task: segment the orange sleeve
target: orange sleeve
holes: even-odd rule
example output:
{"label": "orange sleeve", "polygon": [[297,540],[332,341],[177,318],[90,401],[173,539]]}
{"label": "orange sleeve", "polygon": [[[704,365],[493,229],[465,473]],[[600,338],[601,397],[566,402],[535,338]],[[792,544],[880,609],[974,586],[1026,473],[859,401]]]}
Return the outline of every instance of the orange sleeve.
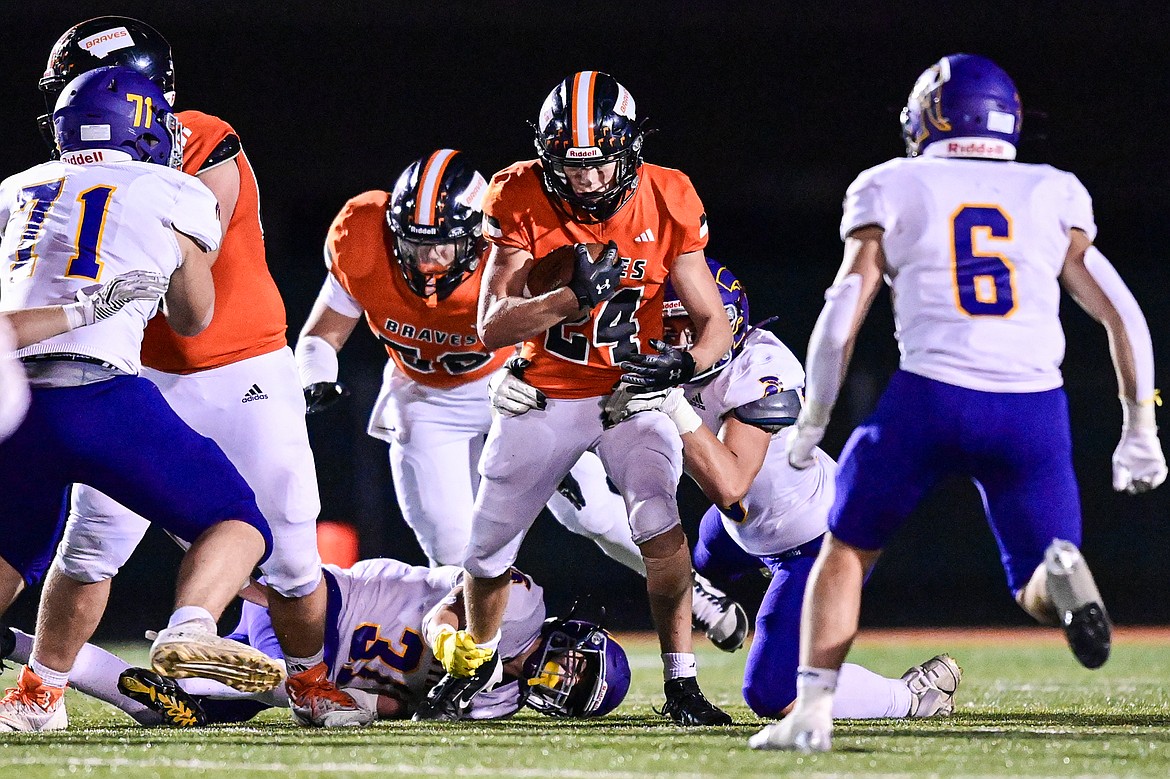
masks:
{"label": "orange sleeve", "polygon": [[384,255],[377,242],[382,240],[385,211],[389,196],[387,192],[374,190],[363,193],[348,200],[333,221],[327,234],[326,245],[329,270],[352,296],[356,297],[353,287],[354,280],[370,275],[372,262]]}
{"label": "orange sleeve", "polygon": [[707,219],[704,207],[688,176],[679,171],[671,170],[672,175],[667,186],[667,201],[670,205],[672,218],[682,227],[677,234],[678,240],[674,257],[685,253],[704,250],[708,241]]}
{"label": "orange sleeve", "polygon": [[217,117],[197,111],[181,111],[177,115],[185,130],[185,140],[183,154],[183,171],[191,175],[197,174],[207,159],[225,139],[236,134],[233,128],[225,121]]}
{"label": "orange sleeve", "polygon": [[498,245],[533,252],[535,242],[528,213],[530,209],[531,187],[524,174],[523,163],[518,163],[497,173],[493,176],[484,200],[484,215],[483,234],[489,242]]}

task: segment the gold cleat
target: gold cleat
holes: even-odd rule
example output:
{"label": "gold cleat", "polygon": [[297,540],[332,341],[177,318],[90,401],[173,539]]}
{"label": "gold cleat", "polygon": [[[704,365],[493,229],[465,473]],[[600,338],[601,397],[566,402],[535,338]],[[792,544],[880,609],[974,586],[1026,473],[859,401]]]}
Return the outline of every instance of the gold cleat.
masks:
{"label": "gold cleat", "polygon": [[279,686],[285,680],[285,669],[281,662],[245,644],[221,637],[195,626],[184,624],[160,631],[154,641],[151,651],[151,666],[156,673],[175,678],[202,678],[217,681],[242,692],[264,692]]}

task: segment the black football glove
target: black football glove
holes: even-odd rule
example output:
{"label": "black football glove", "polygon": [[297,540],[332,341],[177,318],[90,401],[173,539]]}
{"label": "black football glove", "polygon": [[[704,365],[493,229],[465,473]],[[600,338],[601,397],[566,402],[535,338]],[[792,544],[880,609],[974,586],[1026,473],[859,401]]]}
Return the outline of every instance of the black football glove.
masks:
{"label": "black football glove", "polygon": [[579,511],[586,507],[586,501],[580,486],[576,479],[570,473],[565,476],[557,487],[557,491],[563,496]]}
{"label": "black football glove", "polygon": [[304,388],[304,393],[306,405],[306,415],[313,415],[319,413],[350,394],[349,390],[340,384],[333,382],[318,382]]}
{"label": "black football glove", "polygon": [[621,266],[618,256],[618,247],[614,241],[609,241],[594,263],[585,244],[580,243],[574,244],[574,269],[567,287],[576,295],[580,308],[591,309],[599,303],[609,299],[617,292],[620,284]]}
{"label": "black football glove", "polygon": [[645,392],[660,390],[684,384],[692,379],[696,371],[696,362],[688,351],[677,348],[659,340],[653,339],[648,343],[660,354],[636,354],[619,365],[625,371],[620,380],[629,386],[630,393]]}

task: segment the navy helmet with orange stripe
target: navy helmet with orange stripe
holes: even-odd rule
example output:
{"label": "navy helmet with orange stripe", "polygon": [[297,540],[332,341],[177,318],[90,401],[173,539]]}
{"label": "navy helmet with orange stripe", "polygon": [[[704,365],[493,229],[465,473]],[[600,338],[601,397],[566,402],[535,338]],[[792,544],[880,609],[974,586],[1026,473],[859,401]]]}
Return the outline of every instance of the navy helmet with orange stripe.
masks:
{"label": "navy helmet with orange stripe", "polygon": [[[626,88],[610,75],[596,71],[582,71],[565,79],[553,89],[544,102],[536,126],[535,144],[542,164],[544,187],[554,199],[569,207],[574,217],[582,221],[604,221],[618,211],[630,198],[637,186],[644,132],[636,116],[635,101]],[[565,167],[596,167],[616,162],[612,186],[600,192],[579,193],[574,190],[565,171]]]}
{"label": "navy helmet with orange stripe", "polygon": [[455,149],[441,149],[411,163],[401,174],[393,188],[387,208],[386,219],[394,238],[398,264],[410,289],[416,294],[435,303],[445,298],[476,269],[481,255],[482,203],[487,187],[485,178]]}

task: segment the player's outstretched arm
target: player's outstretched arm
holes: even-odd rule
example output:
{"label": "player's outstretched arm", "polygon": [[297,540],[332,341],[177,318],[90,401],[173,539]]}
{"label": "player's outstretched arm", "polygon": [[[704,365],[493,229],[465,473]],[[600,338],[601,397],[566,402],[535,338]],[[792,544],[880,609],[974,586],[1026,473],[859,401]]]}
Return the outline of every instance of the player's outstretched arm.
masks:
{"label": "player's outstretched arm", "polygon": [[824,293],[826,302],[811,335],[806,361],[807,381],[805,391],[806,400],[797,422],[795,435],[788,441],[788,460],[793,467],[806,468],[814,462],[813,450],[822,439],[848,367],[858,332],[881,285],[886,264],[882,244],[883,229],[876,226],[866,226],[853,231],[846,239],[843,260],[833,286]]}
{"label": "player's outstretched arm", "polygon": [[732,348],[732,331],[717,287],[712,276],[703,250],[684,253],[677,257],[670,271],[671,280],[677,294],[693,324],[694,342],[687,351],[694,362],[696,372],[701,372],[711,367]]}
{"label": "player's outstretched arm", "polygon": [[169,288],[164,298],[164,312],[170,325],[178,334],[189,337],[200,334],[210,324],[214,313],[215,293],[210,267],[218,252],[206,252],[190,237],[175,231],[184,262],[171,276]]}
{"label": "player's outstretched arm", "polygon": [[[311,415],[324,410],[350,393],[338,381],[339,368],[337,354],[348,339],[360,320],[360,316],[350,316],[335,309],[328,302],[341,292],[332,277],[328,277],[324,284],[297,342],[294,353],[306,401],[306,413]],[[355,311],[361,308],[350,297],[346,302],[352,304]]]}
{"label": "player's outstretched arm", "polygon": [[1113,455],[1113,483],[1116,490],[1131,493],[1143,492],[1158,487],[1167,477],[1167,466],[1158,436],[1154,413],[1156,394],[1153,371],[1154,362],[1151,337],[1144,315],[1129,289],[1103,254],[1093,246],[1085,232],[1073,228],[1070,237],[1070,245],[1060,277],[1062,285],[1085,311],[1104,326],[1108,336],[1123,409],[1123,427],[1121,440]]}
{"label": "player's outstretched arm", "polygon": [[529,251],[493,244],[486,263],[478,306],[477,329],[484,346],[491,350],[513,345],[539,334],[580,312],[577,296],[569,287],[562,287],[531,298],[523,297],[528,275],[535,261]]}

